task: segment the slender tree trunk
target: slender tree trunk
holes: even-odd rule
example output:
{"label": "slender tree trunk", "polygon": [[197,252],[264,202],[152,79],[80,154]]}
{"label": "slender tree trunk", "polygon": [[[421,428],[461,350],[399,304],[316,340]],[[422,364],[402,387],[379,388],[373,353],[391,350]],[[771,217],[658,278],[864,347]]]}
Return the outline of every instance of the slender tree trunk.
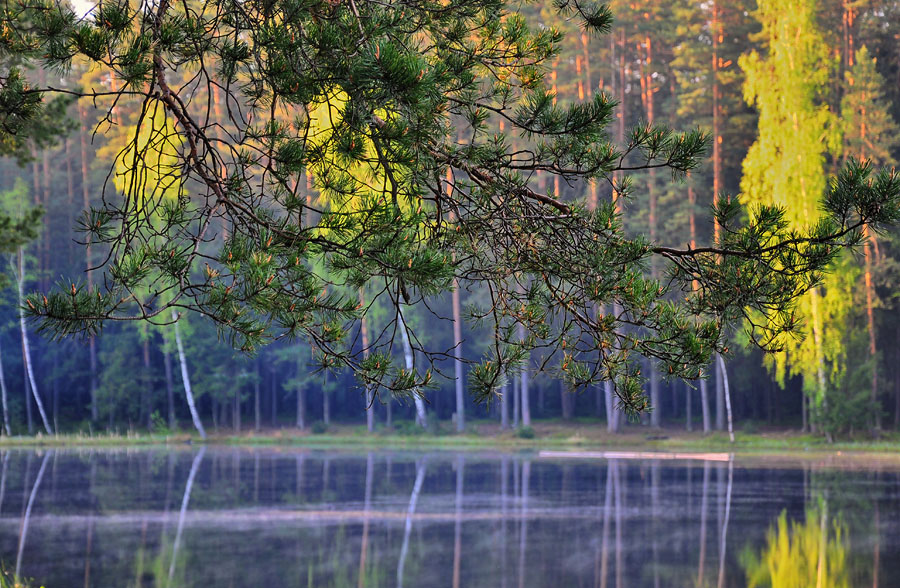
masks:
{"label": "slender tree trunk", "polygon": [[41,399],[34,374],[33,364],[31,356],[30,347],[27,331],[24,307],[25,303],[24,288],[24,282],[25,278],[24,269],[24,252],[21,246],[18,251],[18,270],[16,275],[18,294],[20,326],[25,362],[25,366],[32,394],[39,411],[46,432],[51,435],[53,434]]}
{"label": "slender tree trunk", "polygon": [[306,384],[300,381],[301,375],[303,368],[302,355],[298,352],[297,359],[297,382],[298,380],[297,393],[296,422],[296,427],[301,430],[306,429]]}
{"label": "slender tree trunk", "polygon": [[454,340],[455,396],[456,404],[456,428],[459,433],[465,430],[465,412],[464,379],[462,357],[462,326],[460,297],[458,280],[455,277],[453,281],[452,300],[453,326]]}
{"label": "slender tree trunk", "polygon": [[2,398],[3,422],[4,431],[7,436],[11,436],[11,430],[9,417],[9,413],[7,391],[3,369],[2,360],[2,352],[0,352],[0,398]]}
{"label": "slender tree trunk", "polygon": [[206,440],[207,436],[196,408],[191,386],[186,358],[182,342],[180,331],[178,314],[173,309],[172,316],[174,323],[174,330],[182,377],[186,400],[191,414],[193,423],[201,438]]}
{"label": "slender tree trunk", "polygon": [[[78,109],[81,126],[79,135],[80,143],[82,190],[82,205],[86,212],[90,209],[90,179],[88,171],[88,160],[86,136],[87,132],[86,114],[83,104],[79,104]],[[95,339],[92,335],[88,340],[90,369],[90,391],[91,421],[95,423],[98,419],[97,386],[97,356]],[[90,236],[88,234],[85,246],[85,266],[87,289],[93,291],[92,260],[92,248]]]}
{"label": "slender tree trunk", "polygon": [[811,300],[812,326],[816,355],[817,393],[812,406],[810,407],[816,409],[809,412],[809,417],[810,427],[813,432],[817,429],[818,421],[818,414],[820,409],[827,408],[825,365],[823,342],[823,331],[821,316],[819,310],[819,297],[817,288],[812,288],[809,293]]}
{"label": "slender tree trunk", "polygon": [[512,384],[513,406],[512,424],[513,428],[518,428],[520,421],[520,403],[521,399],[520,390],[520,379],[514,376]]}
{"label": "slender tree trunk", "polygon": [[716,411],[716,422],[715,426],[716,430],[724,430],[725,426],[725,407],[724,396],[725,398],[722,375],[721,366],[719,362],[719,354],[715,354],[714,360],[716,365],[714,366],[715,375]]}
{"label": "slender tree trunk", "polygon": [[708,382],[706,378],[701,378],[699,382],[701,405],[703,424],[703,431],[705,435],[711,432],[711,419],[708,395]]}
{"label": "slender tree trunk", "polygon": [[876,328],[874,318],[874,302],[875,296],[872,278],[872,257],[870,244],[868,239],[869,235],[868,225],[863,228],[866,239],[864,243],[864,249],[865,269],[864,274],[866,301],[866,309],[869,340],[869,352],[872,363],[872,374],[870,400],[872,406],[874,431],[881,429],[881,416],[882,408],[878,388],[878,368],[876,338]]}
{"label": "slender tree trunk", "polygon": [[[367,431],[373,434],[375,427],[375,419],[374,390],[370,384],[366,383],[365,388],[366,415]],[[370,345],[367,316],[363,314],[361,318],[360,326],[362,343],[362,351],[364,360],[369,357],[369,345]],[[364,313],[366,307],[364,291],[361,287],[358,292],[360,307]]]}
{"label": "slender tree trunk", "polygon": [[[532,423],[531,418],[530,402],[529,381],[530,353],[526,355],[526,360],[521,373],[521,385],[520,389],[521,399],[521,415],[523,427],[530,427]],[[518,327],[520,341],[525,339],[525,331],[524,326],[520,323]]]}
{"label": "slender tree trunk", "polygon": [[693,429],[692,414],[692,386],[688,382],[684,382],[685,396],[685,414],[686,430],[691,433]]}
{"label": "slender tree trunk", "polygon": [[[34,422],[32,412],[32,404],[30,388],[27,370],[23,370],[23,380],[24,402],[25,406],[27,431],[29,435],[34,435]],[[24,342],[22,342],[21,347],[23,366],[25,365],[25,349]]]}
{"label": "slender tree trunk", "polygon": [[328,388],[328,372],[327,369],[324,373],[323,382],[323,421],[326,426],[330,425],[330,394]]}
{"label": "slender tree trunk", "polygon": [[732,416],[730,392],[726,366],[720,353],[717,357],[721,371],[724,387],[724,398],[727,411],[727,421],[729,436],[731,443],[734,443],[733,421]]}
{"label": "slender tree trunk", "polygon": [[501,430],[505,430],[509,428],[509,392],[510,386],[508,378],[504,377],[503,383],[501,389],[500,410],[501,426]]}
{"label": "slender tree trunk", "polygon": [[240,434],[242,426],[241,419],[241,390],[236,385],[233,396],[233,426],[235,433]]}
{"label": "slender tree trunk", "polygon": [[149,430],[151,426],[152,401],[153,389],[149,333],[145,325],[144,328],[143,355],[144,385],[141,390],[140,407],[140,419]]}
{"label": "slender tree trunk", "polygon": [[[410,342],[407,330],[407,325],[402,310],[402,303],[398,303],[397,308],[397,313],[399,321],[399,328],[403,345],[406,370],[412,374],[414,369],[414,364],[413,351]],[[427,425],[426,414],[424,402],[417,389],[413,394],[414,402],[416,410],[416,423],[423,428]]]}
{"label": "slender tree trunk", "polygon": [[164,363],[164,368],[166,380],[167,403],[168,421],[168,427],[174,432],[176,428],[176,422],[174,398],[174,390],[173,375],[171,359],[171,355],[168,351],[164,351],[163,355]]}
{"label": "slender tree trunk", "polygon": [[256,376],[254,382],[254,417],[255,421],[254,426],[256,432],[261,431],[261,374],[260,361],[258,355],[255,362],[256,372]]}

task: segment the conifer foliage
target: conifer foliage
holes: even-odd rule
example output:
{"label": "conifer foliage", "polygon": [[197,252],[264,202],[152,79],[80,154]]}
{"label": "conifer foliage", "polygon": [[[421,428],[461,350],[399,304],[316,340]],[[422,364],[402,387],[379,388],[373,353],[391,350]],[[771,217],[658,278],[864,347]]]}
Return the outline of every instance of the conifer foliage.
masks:
{"label": "conifer foliage", "polygon": [[[0,98],[4,137],[17,135],[56,96],[74,96],[87,108],[105,108],[104,121],[113,120],[119,102],[139,104],[135,131],[120,156],[102,203],[83,218],[84,239],[107,252],[102,278],[27,299],[42,327],[55,335],[96,334],[109,320],[144,320],[166,325],[187,311],[211,317],[234,345],[248,351],[273,338],[305,338],[326,367],[351,367],[363,385],[398,395],[414,394],[432,380],[431,361],[452,356],[452,350],[432,349],[400,314],[361,349],[358,320],[381,299],[388,308],[427,304],[427,297],[461,286],[477,285],[489,294],[468,311],[472,321],[493,325],[496,343],[468,374],[476,398],[489,401],[509,371],[537,350],[574,387],[613,381],[623,409],[633,413],[645,408],[638,357],[650,358],[666,376],[696,380],[714,352],[727,351],[726,328],[748,318],[752,340],[769,349],[796,327],[794,303],[818,283],[822,271],[842,248],[860,242],[863,226],[891,223],[900,218],[900,178],[853,160],[830,186],[819,221],[798,228],[778,206],[758,206],[743,222],[736,200],[720,199],[716,212],[722,236],[708,246],[668,248],[624,233],[620,209],[612,202],[566,202],[538,187],[537,174],[556,176],[564,183],[596,182],[626,201],[635,189],[629,174],[659,168],[678,181],[704,158],[707,142],[701,131],[677,132],[658,124],[638,124],[617,144],[608,138],[617,102],[601,90],[578,103],[557,103],[548,78],[563,39],[555,28],[533,29],[502,0],[405,0],[390,3],[318,0],[103,3],[83,19],[56,1],[25,0],[0,7],[0,52],[10,65]],[[116,81],[107,88],[60,88],[22,84],[19,62],[66,70],[76,64],[108,70]],[[613,15],[601,4],[557,0],[555,8],[595,37],[609,32]],[[392,361],[392,346],[401,328],[412,343],[418,363],[411,370]],[[308,181],[324,197],[315,199],[305,189]],[[370,292],[363,305],[358,291]]]}

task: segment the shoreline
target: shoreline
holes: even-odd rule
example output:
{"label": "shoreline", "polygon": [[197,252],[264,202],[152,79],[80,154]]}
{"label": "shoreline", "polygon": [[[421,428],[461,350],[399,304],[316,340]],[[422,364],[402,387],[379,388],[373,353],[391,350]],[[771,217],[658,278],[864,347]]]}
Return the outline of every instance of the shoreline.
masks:
{"label": "shoreline", "polygon": [[0,437],[0,449],[31,448],[102,448],[172,447],[192,445],[301,448],[318,449],[427,449],[503,451],[578,450],[639,450],[668,453],[685,452],[713,452],[752,456],[796,457],[811,456],[875,457],[900,463],[900,436],[894,431],[885,432],[880,439],[839,440],[829,445],[823,437],[788,429],[774,429],[756,432],[735,431],[735,444],[729,442],[727,433],[717,432],[706,435],[677,428],[654,429],[629,425],[623,433],[609,434],[597,423],[551,421],[534,423],[532,438],[519,431],[501,431],[495,423],[476,421],[466,432],[418,431],[401,422],[392,430],[382,429],[370,434],[360,425],[336,424],[320,434],[289,428],[273,428],[237,434],[231,431],[211,431],[206,440],[187,430],[170,433],[127,432],[123,433],[67,433],[50,436],[45,435]]}

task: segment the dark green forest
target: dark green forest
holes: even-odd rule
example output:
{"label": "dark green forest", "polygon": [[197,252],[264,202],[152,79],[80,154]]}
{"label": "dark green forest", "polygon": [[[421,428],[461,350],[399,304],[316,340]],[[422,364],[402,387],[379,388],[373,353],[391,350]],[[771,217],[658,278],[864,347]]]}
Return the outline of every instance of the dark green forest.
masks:
{"label": "dark green forest", "polygon": [[[170,119],[121,91],[137,84],[121,61],[113,69],[75,58],[67,68],[28,64],[23,73],[29,85],[57,90],[23,140],[6,138],[0,163],[0,210],[15,222],[2,230],[4,287],[0,293],[0,362],[8,400],[6,433],[187,429],[193,419],[183,393],[188,382],[206,430],[235,431],[274,427],[322,430],[332,423],[368,423],[370,428],[407,427],[424,416],[430,427],[463,428],[465,421],[491,419],[507,427],[530,426],[534,419],[596,419],[596,426],[619,431],[622,411],[596,371],[567,377],[568,361],[566,338],[515,348],[512,369],[493,381],[482,357],[490,356],[499,336],[482,311],[494,294],[486,281],[460,279],[433,265],[440,248],[409,261],[409,268],[442,281],[440,289],[410,277],[417,290],[408,298],[400,279],[395,298],[375,280],[356,286],[353,280],[295,295],[326,299],[343,286],[366,313],[341,324],[348,348],[366,356],[357,366],[320,356],[332,340],[292,335],[257,342],[250,322],[236,338],[209,317],[188,308],[173,320],[137,321],[106,320],[62,337],[42,319],[70,291],[73,306],[125,272],[114,241],[102,242],[88,229],[108,220],[96,211],[125,197],[138,211],[194,189],[175,185],[171,174],[183,145],[154,144],[144,126],[167,128]],[[900,4],[891,0],[670,0],[615,1],[609,5],[613,19],[604,35],[591,30],[562,2],[525,2],[496,17],[507,24],[517,16],[536,35],[547,33],[558,50],[546,52],[547,109],[609,104],[610,124],[592,132],[621,147],[635,142],[634,130],[664,124],[693,138],[708,136],[700,164],[610,171],[609,180],[534,166],[524,186],[562,206],[610,211],[628,237],[670,249],[722,242],[735,229],[713,213],[724,206],[737,224],[756,206],[782,206],[786,230],[806,230],[822,213],[832,178],[859,160],[891,170],[900,153]],[[900,230],[862,227],[861,244],[836,255],[820,281],[797,296],[797,333],[781,332],[765,352],[747,334],[756,309],[732,318],[707,367],[676,373],[668,356],[634,362],[651,409],[630,420],[628,426],[677,427],[704,431],[726,427],[726,380],[736,428],[783,427],[846,436],[900,427]],[[206,108],[208,136],[226,143],[236,134],[232,110],[241,107],[216,85],[195,84],[197,69],[188,63],[168,70],[169,79]],[[370,340],[388,342],[379,353],[411,367],[410,355],[428,358],[420,385],[422,404],[403,381],[377,394],[353,371],[376,372],[368,352]],[[509,131],[522,121],[460,109],[446,132],[463,144],[472,127],[513,154],[530,147],[531,135]],[[306,160],[289,170],[291,198],[323,211],[337,209],[335,193],[350,180],[333,180]],[[216,218],[203,245],[224,244],[227,257],[249,255]],[[221,271],[212,258],[197,257],[189,270],[209,283]],[[322,112],[298,107],[278,114],[286,125],[303,110],[310,126]],[[669,271],[651,261],[641,268],[648,277],[666,283]],[[12,83],[9,31],[3,32],[6,85]],[[355,98],[333,89],[325,111]],[[153,189],[134,204],[136,181]],[[143,167],[122,165],[145,148]],[[354,271],[322,262],[319,273]],[[495,394],[469,394],[488,380]],[[534,341],[510,326],[506,337]],[[352,230],[331,219],[332,234]],[[447,159],[471,178],[479,173]],[[509,304],[541,305],[524,297]],[[401,343],[408,324],[416,336]],[[83,96],[75,101],[65,90],[77,89]],[[221,175],[228,176],[231,164],[223,161]],[[625,407],[638,396],[624,394]]]}

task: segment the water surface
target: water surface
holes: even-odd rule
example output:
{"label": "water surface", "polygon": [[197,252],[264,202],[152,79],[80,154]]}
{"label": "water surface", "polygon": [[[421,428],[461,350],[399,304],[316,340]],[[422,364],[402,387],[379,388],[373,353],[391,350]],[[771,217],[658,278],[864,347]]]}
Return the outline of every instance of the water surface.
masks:
{"label": "water surface", "polygon": [[541,587],[545,586],[638,587],[771,585],[806,585],[822,574],[827,582],[852,586],[900,586],[900,471],[864,464],[839,468],[813,462],[733,461],[545,458],[536,453],[358,452],[185,447],[179,450],[7,451],[0,460],[0,564],[46,588],[69,586],[213,587],[238,586]]}

